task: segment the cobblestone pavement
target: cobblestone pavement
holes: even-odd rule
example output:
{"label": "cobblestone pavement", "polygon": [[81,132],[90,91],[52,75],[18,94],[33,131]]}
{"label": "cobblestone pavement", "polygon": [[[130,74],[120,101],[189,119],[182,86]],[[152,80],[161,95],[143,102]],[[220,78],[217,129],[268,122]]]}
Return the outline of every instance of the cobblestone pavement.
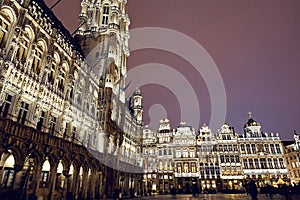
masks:
{"label": "cobblestone pavement", "polygon": [[[199,199],[204,200],[251,200],[251,199],[250,195],[242,194],[200,194],[195,197],[191,196],[193,195],[185,195],[160,195],[148,197],[138,197],[133,199],[140,200],[170,200],[174,199],[181,200],[195,200]],[[258,200],[286,200],[285,196],[279,195],[274,195],[272,199],[269,198],[265,195],[258,195]],[[294,196],[287,200],[300,200],[300,197]]]}

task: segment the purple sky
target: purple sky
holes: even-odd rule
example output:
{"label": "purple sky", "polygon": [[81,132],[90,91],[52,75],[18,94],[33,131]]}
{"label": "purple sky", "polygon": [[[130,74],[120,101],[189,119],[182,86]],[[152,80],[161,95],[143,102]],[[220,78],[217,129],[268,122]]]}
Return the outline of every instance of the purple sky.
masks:
{"label": "purple sky", "polygon": [[[228,0],[224,1],[218,0],[128,0],[129,15],[131,19],[131,28],[148,27],[162,27],[172,29],[188,35],[204,47],[216,64],[224,80],[227,98],[227,109],[226,122],[230,125],[235,127],[238,132],[242,134],[242,128],[248,117],[247,112],[252,110],[254,119],[261,123],[263,131],[272,132],[279,132],[283,140],[291,140],[295,128],[300,134],[300,0]],[[180,57],[169,52],[148,49],[135,51],[131,53],[128,64],[128,69],[147,63],[160,63],[173,67],[188,79],[196,92],[200,103],[201,115],[200,122],[210,122],[211,106],[209,92],[201,75],[197,74],[190,64]],[[179,105],[176,95],[164,87],[157,85],[147,85],[142,87],[144,99],[144,111],[145,124],[149,123],[148,108],[154,104],[162,104],[166,110],[174,128],[179,124],[180,118]],[[77,16],[80,10],[80,0],[73,0],[70,6],[70,0],[62,0],[54,10],[58,17],[72,33],[78,25]],[[47,5],[51,5],[57,0],[46,0]]]}

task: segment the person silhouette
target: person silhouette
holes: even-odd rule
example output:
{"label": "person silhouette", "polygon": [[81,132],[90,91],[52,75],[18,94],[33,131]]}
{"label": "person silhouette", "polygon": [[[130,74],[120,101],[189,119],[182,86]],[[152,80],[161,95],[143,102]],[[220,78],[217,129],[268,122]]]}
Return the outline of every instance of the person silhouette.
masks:
{"label": "person silhouette", "polygon": [[251,195],[251,199],[254,200],[258,200],[257,195],[258,195],[258,191],[254,180],[251,179],[248,185],[249,194]]}

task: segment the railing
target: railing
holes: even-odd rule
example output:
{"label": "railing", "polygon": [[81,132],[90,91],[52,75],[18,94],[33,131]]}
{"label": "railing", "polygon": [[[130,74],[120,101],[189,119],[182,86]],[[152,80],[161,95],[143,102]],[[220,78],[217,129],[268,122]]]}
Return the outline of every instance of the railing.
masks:
{"label": "railing", "polygon": [[[1,140],[6,142],[0,144],[6,146],[4,143],[9,142],[11,138],[19,138],[30,143],[35,142],[42,146],[46,145],[64,151],[80,154],[84,156],[90,156],[100,161],[104,161],[104,157],[103,153],[102,153],[79,144],[75,144],[74,142],[68,141],[62,138],[50,135],[49,134],[21,124],[6,118],[0,118],[0,140],[6,137],[10,139],[5,140]],[[136,159],[130,158],[126,159],[122,158],[121,160],[121,165],[136,167],[137,171],[142,170],[142,169],[139,163],[137,163]],[[112,159],[106,159],[109,160],[118,159],[118,156],[108,154],[104,156]]]}
{"label": "railing", "polygon": [[89,154],[87,150],[84,146],[77,144],[74,143],[55,136],[49,135],[48,133],[42,132],[30,127],[20,124],[9,119],[4,118],[0,118],[0,132],[3,132],[9,136],[13,136],[19,138],[23,140],[34,141],[42,145],[46,145],[60,149],[62,149],[81,154],[87,155]]}
{"label": "railing", "polygon": [[253,138],[255,137],[247,138],[239,138],[238,141],[255,141],[253,142],[258,141],[264,141],[264,140],[268,141],[272,140],[270,141],[276,140],[280,140],[280,137],[278,136],[271,136],[269,137],[261,137],[261,138],[259,137],[255,138],[257,137]]}

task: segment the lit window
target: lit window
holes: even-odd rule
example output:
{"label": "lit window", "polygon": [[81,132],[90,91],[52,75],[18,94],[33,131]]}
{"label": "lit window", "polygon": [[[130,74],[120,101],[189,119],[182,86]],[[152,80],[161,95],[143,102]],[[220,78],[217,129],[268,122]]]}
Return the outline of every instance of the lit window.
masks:
{"label": "lit window", "polygon": [[46,160],[43,165],[42,167],[42,171],[40,179],[40,188],[47,188],[48,186],[49,179],[51,166],[50,165],[49,161],[47,160]]}
{"label": "lit window", "polygon": [[32,69],[36,74],[39,74],[41,69],[42,56],[43,52],[42,48],[40,45],[38,48],[37,46],[34,52],[33,58]]}
{"label": "lit window", "polygon": [[188,163],[185,163],[184,166],[184,172],[187,173],[189,172],[189,168]]}
{"label": "lit window", "polygon": [[25,63],[25,62],[27,58],[29,47],[29,34],[27,33],[25,33],[21,39],[19,45],[19,47],[17,53],[17,59],[22,62]]}
{"label": "lit window", "polygon": [[193,162],[191,167],[192,173],[196,173],[196,164],[194,163]]}
{"label": "lit window", "polygon": [[5,37],[8,35],[9,21],[2,16],[0,16],[0,47],[4,47],[5,43]]}
{"label": "lit window", "polygon": [[193,157],[191,158],[195,157],[195,150],[194,149],[190,149],[190,157]]}
{"label": "lit window", "polygon": [[182,173],[182,171],[181,164],[178,164],[177,167],[177,171],[178,173]]}

